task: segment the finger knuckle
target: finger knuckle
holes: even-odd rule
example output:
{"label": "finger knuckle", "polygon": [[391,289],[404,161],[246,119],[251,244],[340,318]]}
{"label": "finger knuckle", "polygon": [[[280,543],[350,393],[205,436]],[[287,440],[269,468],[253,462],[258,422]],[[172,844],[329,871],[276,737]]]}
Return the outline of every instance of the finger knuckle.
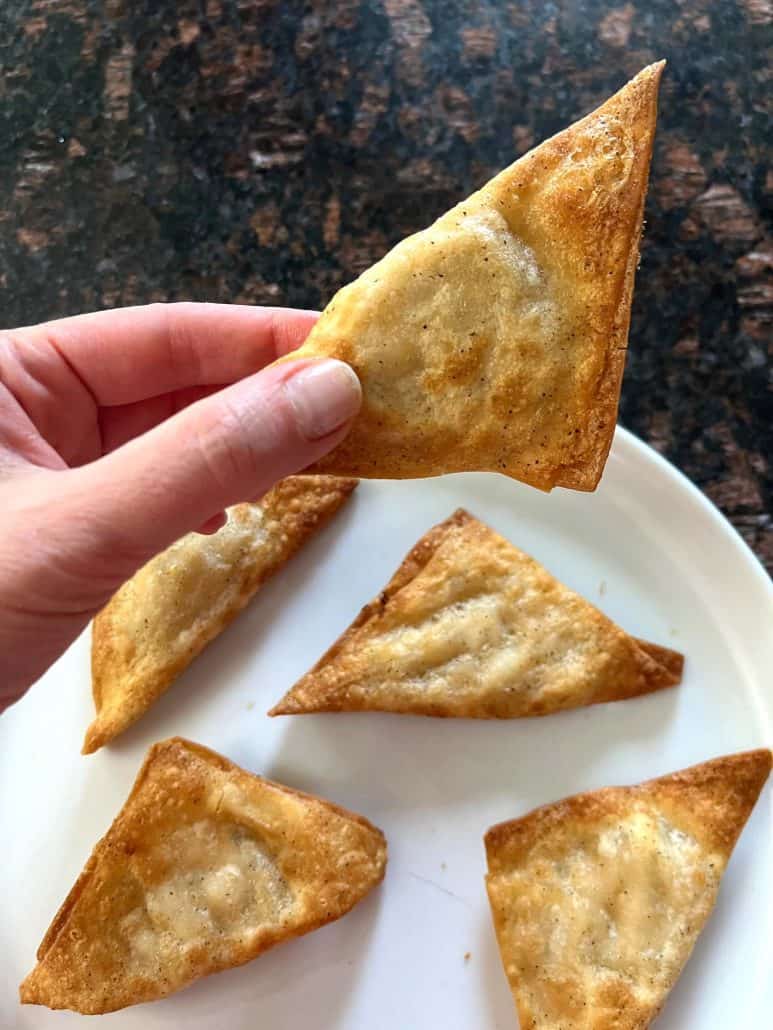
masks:
{"label": "finger knuckle", "polygon": [[196,323],[195,315],[197,307],[191,302],[177,302],[168,304],[158,304],[162,309],[165,322],[166,343],[169,365],[173,378],[179,378],[182,374],[196,383],[202,382],[203,368],[200,350],[196,345],[195,335],[192,328]]}
{"label": "finger knuckle", "polygon": [[243,416],[227,399],[223,399],[214,412],[214,417],[201,427],[197,434],[197,444],[199,455],[209,477],[218,490],[227,491],[234,483],[249,482],[259,479],[261,462],[259,452]]}

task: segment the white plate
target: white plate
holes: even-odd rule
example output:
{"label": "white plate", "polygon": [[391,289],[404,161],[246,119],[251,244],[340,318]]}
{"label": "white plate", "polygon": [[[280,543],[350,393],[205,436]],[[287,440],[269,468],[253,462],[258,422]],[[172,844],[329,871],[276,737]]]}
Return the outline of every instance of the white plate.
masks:
{"label": "white plate", "polygon": [[[626,432],[619,430],[601,488],[593,496],[559,490],[548,496],[494,475],[475,474],[403,483],[362,483],[347,509],[282,572],[153,709],[115,745],[87,758],[78,753],[91,714],[87,636],[83,636],[31,692],[0,721],[0,891],[0,1026],[50,1028],[71,1026],[81,1017],[17,1005],[17,985],[32,965],[36,946],[98,837],[105,831],[126,796],[146,748],[154,741],[178,733],[219,750],[247,768],[365,813],[388,835],[390,859],[385,883],[343,920],[236,969],[207,979],[166,1000],[107,1016],[104,1025],[123,1028],[377,1030],[442,1027],[446,1030],[516,1030],[517,1020],[497,953],[484,888],[482,835],[489,825],[576,791],[649,778],[724,753],[772,743],[773,587],[747,547],[702,495],[666,462]],[[683,686],[642,698],[533,720],[482,722],[377,715],[326,715],[268,720],[264,713],[377,592],[419,536],[461,504],[480,516],[636,635],[681,649],[688,655]],[[773,823],[770,789],[758,805],[738,845],[723,884],[718,906],[658,1024],[662,1030],[762,1030],[773,1009],[771,982]]]}

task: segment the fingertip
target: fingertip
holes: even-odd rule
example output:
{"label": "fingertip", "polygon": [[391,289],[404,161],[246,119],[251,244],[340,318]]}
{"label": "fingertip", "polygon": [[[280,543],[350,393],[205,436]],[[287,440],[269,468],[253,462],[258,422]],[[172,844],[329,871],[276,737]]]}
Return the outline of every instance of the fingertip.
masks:
{"label": "fingertip", "polygon": [[362,402],[362,391],[358,377],[349,365],[337,359],[321,359],[301,366],[282,383],[297,428],[301,436],[308,441],[319,441],[348,423],[358,412]]}

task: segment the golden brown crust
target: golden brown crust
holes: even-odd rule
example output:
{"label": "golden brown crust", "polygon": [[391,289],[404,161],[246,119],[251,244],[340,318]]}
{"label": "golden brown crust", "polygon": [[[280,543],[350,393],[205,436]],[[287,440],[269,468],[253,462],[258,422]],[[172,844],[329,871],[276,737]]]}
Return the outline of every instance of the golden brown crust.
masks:
{"label": "golden brown crust", "polygon": [[674,650],[638,638],[634,638],[637,645],[651,658],[672,676],[675,684],[681,682],[684,664],[684,655]]}
{"label": "golden brown crust", "polygon": [[652,797],[657,799],[662,811],[680,820],[690,833],[716,851],[729,858],[763,787],[770,773],[773,755],[769,749],[759,749],[718,758],[648,782],[642,786]]}
{"label": "golden brown crust", "polygon": [[[430,529],[411,549],[385,587],[374,600],[363,607],[349,627],[330,647],[300,682],[304,682],[321,670],[334,664],[339,654],[351,645],[356,646],[357,633],[379,616],[403,587],[413,581],[427,564],[451,527],[467,525],[473,518],[466,510],[459,508],[447,519]],[[322,709],[305,707],[296,692],[297,684],[268,714],[272,716],[288,714],[303,714],[310,711],[325,711],[346,710],[342,708],[327,707]],[[328,698],[331,705],[334,699]]]}
{"label": "golden brown crust", "polygon": [[269,714],[377,710],[443,717],[508,718],[549,714],[560,709],[636,696],[680,683],[683,658],[675,652],[633,639],[590,604],[555,580],[544,568],[461,508],[426,534],[413,547],[383,591],[361,611],[352,624]]}
{"label": "golden brown crust", "polygon": [[53,921],[38,951],[38,964],[20,987],[21,1002],[94,1014],[160,998],[205,975],[249,961],[277,943],[308,932],[345,914],[383,878],[387,850],[383,834],[362,817],[325,801],[249,774],[214,752],[176,737],[151,747],[127,801],[104,838],[99,843]]}
{"label": "golden brown crust", "polygon": [[654,1019],[681,972],[714,905],[722,873],[771,769],[771,751],[764,749],[720,758],[633,787],[609,788],[572,797],[538,809],[521,818],[492,827],[485,836],[488,867],[487,886],[501,954],[523,1030],[643,1030]]}
{"label": "golden brown crust", "polygon": [[596,488],[613,438],[629,326],[630,308],[656,118],[661,63],[645,69],[600,108],[518,160],[426,230],[408,238],[334,297],[296,356],[341,358],[353,366],[363,386],[363,406],[345,440],[315,467],[320,471],[374,478],[410,478],[467,470],[499,471],[547,491],[557,485],[583,490]]}
{"label": "golden brown crust", "polygon": [[94,621],[92,636],[92,689],[97,716],[86,732],[83,753],[92,753],[131,725],[158,699],[193,660],[238,615],[265,582],[295,554],[310,537],[332,517],[354,490],[357,480],[323,476],[293,476],[278,483],[259,503],[238,505],[229,510],[229,523],[213,537],[191,533],[152,560],[118,591]]}

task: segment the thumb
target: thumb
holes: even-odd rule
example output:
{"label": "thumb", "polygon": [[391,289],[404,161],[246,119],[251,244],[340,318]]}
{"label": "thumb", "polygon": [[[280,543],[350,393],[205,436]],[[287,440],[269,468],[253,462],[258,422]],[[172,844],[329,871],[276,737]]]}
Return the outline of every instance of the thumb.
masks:
{"label": "thumb", "polygon": [[276,364],[188,407],[159,426],[90,465],[69,471],[70,485],[79,495],[79,514],[89,524],[97,550],[116,555],[117,575],[122,578],[182,535],[203,525],[229,505],[264,494],[277,480],[305,468],[333,448],[344,436],[361,403],[360,384],[354,372],[345,363],[327,359],[290,361]]}

